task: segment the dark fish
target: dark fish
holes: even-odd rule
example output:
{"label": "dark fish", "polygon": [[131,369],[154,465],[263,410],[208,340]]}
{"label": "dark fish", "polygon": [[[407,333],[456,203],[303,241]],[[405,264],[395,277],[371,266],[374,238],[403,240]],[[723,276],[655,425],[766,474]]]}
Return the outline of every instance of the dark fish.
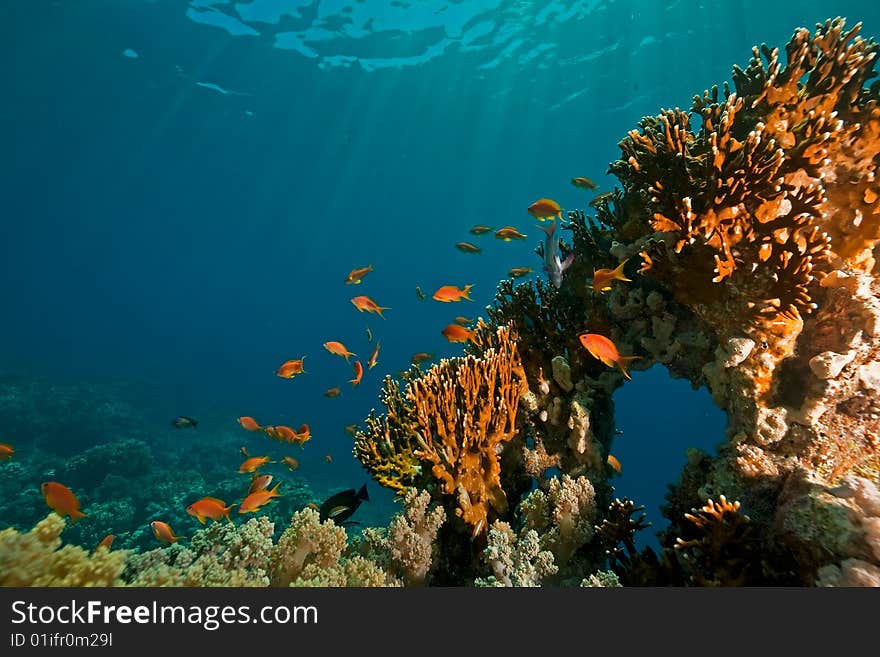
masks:
{"label": "dark fish", "polygon": [[416,289],[416,294],[420,300],[426,300],[427,296],[423,292],[420,287],[421,286],[416,286],[415,291]]}
{"label": "dark fish", "polygon": [[332,519],[339,526],[354,513],[363,501],[369,501],[366,483],[357,491],[354,489],[349,489],[336,494],[332,496],[322,503],[319,509],[319,517],[322,522],[328,519]]}
{"label": "dark fish", "polygon": [[192,428],[196,428],[198,424],[198,421],[192,418],[185,416],[178,416],[172,420],[171,425],[178,429]]}

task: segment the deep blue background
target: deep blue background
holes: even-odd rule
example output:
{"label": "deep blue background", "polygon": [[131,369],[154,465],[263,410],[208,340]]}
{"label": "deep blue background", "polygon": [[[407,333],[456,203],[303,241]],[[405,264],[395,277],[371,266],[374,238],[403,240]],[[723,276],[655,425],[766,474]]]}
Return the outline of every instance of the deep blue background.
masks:
{"label": "deep blue background", "polygon": [[[586,3],[479,2],[465,30],[496,22],[482,37],[464,41],[439,26],[435,6],[353,2],[358,12],[375,11],[375,25],[406,10],[410,27],[359,38],[342,34],[312,43],[313,54],[277,47],[276,32],[302,32],[324,14],[323,29],[345,27],[345,3],[261,2],[292,8],[280,25],[253,19],[239,31],[207,23],[237,24],[236,6],[247,16],[248,5],[126,0],[26,1],[0,3],[2,74],[0,188],[2,202],[0,368],[70,381],[132,380],[145,383],[143,406],[165,432],[168,418],[181,413],[202,418],[202,432],[189,440],[210,442],[211,432],[236,431],[235,417],[251,414],[265,423],[310,424],[315,439],[302,450],[300,474],[321,487],[349,487],[367,481],[342,426],[361,420],[377,402],[382,373],[401,370],[416,350],[451,356],[461,351],[439,332],[456,314],[479,315],[510,266],[540,266],[532,251],[539,236],[524,208],[539,196],[551,196],[567,208],[584,206],[590,196],[568,184],[571,176],[592,176],[606,192],[615,182],[603,174],[619,152],[616,144],[643,115],[690,104],[693,95],[729,78],[732,64],[747,65],[753,44],[784,45],[795,28],[840,15],[864,22],[865,37],[879,33],[880,8],[867,2],[799,2],[797,10],[767,2],[605,2],[577,17],[560,20],[546,6],[573,11]],[[688,445],[710,449],[723,438],[724,418],[702,392],[655,369],[637,375],[615,397],[622,434],[612,450],[625,468],[616,491],[648,505],[655,523],[666,482],[677,478]],[[369,355],[365,326],[383,343],[378,366],[352,391],[350,366],[320,347],[326,340],[341,340],[364,361]],[[479,238],[484,254],[465,255],[452,248],[474,223],[517,226],[530,237],[522,243]],[[474,283],[473,301],[452,305],[418,301],[413,289]],[[357,312],[348,300],[357,292],[391,307],[384,320]],[[272,375],[282,361],[305,354],[307,374],[288,382]],[[376,268],[359,287],[341,284],[350,269],[370,263]],[[322,392],[338,384],[341,397],[327,400]],[[517,36],[491,45],[507,29]],[[374,501],[389,500],[373,483]]]}

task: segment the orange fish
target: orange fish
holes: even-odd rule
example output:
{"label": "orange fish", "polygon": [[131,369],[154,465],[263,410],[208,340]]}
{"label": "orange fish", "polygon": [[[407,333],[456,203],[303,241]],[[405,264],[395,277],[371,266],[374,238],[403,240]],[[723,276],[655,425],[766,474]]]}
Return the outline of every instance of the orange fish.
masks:
{"label": "orange fish", "polygon": [[273,475],[269,474],[263,474],[265,475],[255,476],[252,481],[248,491],[248,494],[263,490],[266,490],[273,480]]}
{"label": "orange fish", "polygon": [[105,548],[109,551],[115,538],[115,534],[108,534],[98,543],[93,552],[97,552],[97,550],[101,548]]}
{"label": "orange fish", "polygon": [[473,323],[473,319],[462,316],[455,316],[455,322],[462,326],[466,326]]}
{"label": "orange fish", "polygon": [[617,475],[621,475],[622,469],[621,465],[618,459],[609,453],[607,457],[607,462],[610,467],[615,471]]}
{"label": "orange fish", "polygon": [[299,466],[298,460],[295,458],[290,456],[286,456],[282,458],[282,462],[292,471],[296,470]]}
{"label": "orange fish", "polygon": [[332,463],[333,461],[332,457],[330,454],[326,454],[328,455],[325,455],[325,461],[328,463]]}
{"label": "orange fish", "polygon": [[521,233],[515,228],[511,226],[505,226],[495,232],[495,237],[509,242],[512,239],[524,239],[528,236]]}
{"label": "orange fish", "polygon": [[297,436],[295,431],[290,427],[283,425],[278,425],[273,427],[274,431],[272,437],[280,441],[293,442],[295,441]]}
{"label": "orange fish", "polygon": [[351,298],[351,301],[360,312],[364,312],[365,311],[377,314],[384,319],[382,311],[390,309],[389,307],[381,307],[373,300],[368,296],[362,295]]}
{"label": "orange fish", "polygon": [[14,447],[8,444],[0,443],[0,460],[5,460],[11,458],[15,451]]}
{"label": "orange fish", "polygon": [[628,260],[628,259],[622,262],[617,268],[613,269],[604,268],[594,271],[593,281],[591,285],[594,291],[599,293],[611,290],[611,281],[616,280],[631,282],[631,279],[626,278],[622,271]]}
{"label": "orange fish", "polygon": [[541,198],[528,207],[528,212],[539,220],[543,221],[558,216],[561,220],[562,216],[562,210],[559,204],[551,199],[545,198]]}
{"label": "orange fish", "polygon": [[353,386],[357,386],[361,381],[363,373],[363,367],[360,361],[356,360],[354,364],[354,369],[355,377],[349,381]]}
{"label": "orange fish", "polygon": [[374,350],[368,360],[367,365],[368,369],[372,369],[377,363],[380,346],[380,342],[377,342]]}
{"label": "orange fish", "polygon": [[575,177],[571,179],[571,183],[576,187],[591,190],[597,189],[597,185],[589,178],[585,177]]}
{"label": "orange fish", "polygon": [[282,378],[290,379],[299,374],[304,373],[303,364],[304,356],[299,359],[293,359],[285,361],[277,370],[276,375]]}
{"label": "orange fish", "polygon": [[239,514],[252,512],[256,512],[259,508],[269,503],[273,498],[282,496],[277,492],[280,485],[280,482],[272,489],[257,491],[249,494],[242,502],[238,510]]}
{"label": "orange fish", "polygon": [[310,429],[309,425],[304,423],[299,428],[296,433],[296,437],[293,441],[302,446],[306,442],[311,439]]}
{"label": "orange fish", "polygon": [[334,387],[325,391],[324,395],[330,398],[334,398],[338,396],[341,392],[341,391],[339,387]]}
{"label": "orange fish", "polygon": [[213,497],[205,497],[186,507],[186,512],[195,517],[201,524],[205,524],[207,517],[216,521],[224,517],[230,522],[229,512],[233,507],[233,505],[226,506],[224,501]]}
{"label": "orange fish", "polygon": [[54,510],[57,514],[64,517],[69,515],[72,523],[81,518],[87,516],[79,510],[80,502],[69,488],[59,483],[50,481],[41,484],[41,491],[48,506]]}
{"label": "orange fish", "polygon": [[429,353],[425,352],[419,352],[412,355],[410,361],[412,363],[417,365],[423,362],[429,361],[435,358],[434,354]]}
{"label": "orange fish", "polygon": [[481,235],[492,231],[491,227],[484,225],[476,225],[471,228],[469,232],[475,235]]}
{"label": "orange fish", "polygon": [[247,416],[242,416],[237,419],[238,423],[244,428],[249,431],[257,431],[261,429],[260,425],[257,422],[253,417]]}
{"label": "orange fish", "polygon": [[440,332],[445,336],[449,342],[456,343],[462,343],[473,339],[475,335],[475,331],[468,330],[457,324],[449,324]]}
{"label": "orange fish", "polygon": [[469,242],[460,242],[455,244],[456,248],[465,253],[480,253],[482,249],[480,247]]}
{"label": "orange fish", "polygon": [[270,437],[277,440],[282,440],[282,435],[278,427],[274,426],[267,426],[263,427],[263,431]]}
{"label": "orange fish", "polygon": [[363,277],[374,270],[372,265],[370,263],[367,267],[357,268],[351,271],[348,275],[345,280],[345,284],[360,284]]}
{"label": "orange fish", "polygon": [[353,425],[349,425],[345,426],[345,430],[350,436],[355,437],[357,432],[357,424],[351,424]]}
{"label": "orange fish", "polygon": [[174,543],[179,540],[186,537],[175,536],[171,528],[167,523],[160,521],[153,521],[150,525],[154,535],[157,540],[164,544]]}
{"label": "orange fish", "polygon": [[442,286],[435,292],[432,298],[437,301],[444,302],[456,302],[465,299],[472,301],[469,295],[469,293],[474,284],[470,284],[461,289],[455,286],[450,285]]}
{"label": "orange fish", "polygon": [[528,267],[518,267],[509,269],[508,275],[514,278],[520,278],[526,276],[533,272],[532,268]]}
{"label": "orange fish", "polygon": [[238,472],[241,473],[251,473],[256,471],[260,467],[267,463],[271,463],[268,456],[264,456],[260,457],[251,457],[245,460],[241,465]]}
{"label": "orange fish", "polygon": [[323,344],[324,348],[331,353],[336,355],[343,356],[348,363],[349,356],[356,356],[356,354],[348,351],[346,347],[341,342],[335,341],[328,341]]}
{"label": "orange fish", "polygon": [[640,359],[637,356],[625,357],[620,356],[616,346],[611,340],[604,336],[598,334],[587,333],[579,335],[579,340],[589,353],[609,367],[618,366],[627,379],[632,379],[627,371],[627,364],[632,361]]}

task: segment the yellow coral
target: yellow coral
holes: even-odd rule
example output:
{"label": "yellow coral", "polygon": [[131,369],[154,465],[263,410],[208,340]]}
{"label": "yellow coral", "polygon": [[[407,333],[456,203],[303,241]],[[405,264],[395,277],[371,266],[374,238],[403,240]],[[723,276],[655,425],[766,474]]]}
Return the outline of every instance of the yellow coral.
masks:
{"label": "yellow coral", "polygon": [[51,513],[25,535],[11,528],[0,532],[0,586],[80,587],[85,586],[112,586],[118,583],[118,578],[123,569],[128,552],[124,550],[99,550],[92,554],[79,547],[70,545],[61,546],[60,535],[65,526],[65,519],[55,513]]}

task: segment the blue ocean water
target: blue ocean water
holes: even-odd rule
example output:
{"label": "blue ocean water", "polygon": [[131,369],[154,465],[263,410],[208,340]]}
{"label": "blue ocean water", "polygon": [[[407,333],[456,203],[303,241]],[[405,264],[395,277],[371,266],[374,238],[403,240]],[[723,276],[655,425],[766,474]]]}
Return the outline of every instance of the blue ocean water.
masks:
{"label": "blue ocean water", "polygon": [[[732,65],[747,66],[753,44],[783,45],[796,28],[837,16],[864,23],[863,36],[880,34],[879,6],[855,1],[756,2],[751,0],[529,2],[520,0],[255,0],[248,2],[201,0],[31,0],[0,3],[2,70],[0,189],[2,193],[0,380],[45,381],[44,391],[112,385],[137,417],[140,438],[177,455],[176,467],[200,472],[239,464],[236,440],[280,456],[283,451],[244,432],[234,420],[248,414],[268,424],[311,425],[312,441],[292,451],[301,464],[292,476],[308,482],[318,498],[369,481],[371,501],[358,512],[363,523],[382,522],[393,510],[390,494],[374,483],[354,458],[345,428],[377,408],[382,375],[405,369],[414,351],[449,356],[462,352],[439,333],[455,315],[482,316],[509,268],[541,265],[533,250],[541,237],[525,207],[545,195],[567,208],[583,208],[591,197],[568,183],[572,176],[590,176],[607,192],[616,181],[605,173],[627,131],[662,107],[689,106],[693,95],[729,79]],[[612,450],[624,465],[615,492],[644,504],[656,528],[666,483],[676,479],[691,445],[710,451],[724,438],[725,419],[708,397],[657,368],[639,373],[615,396],[620,434]],[[14,443],[22,458],[35,449],[58,453],[33,482],[81,448],[115,439],[106,431],[89,434],[63,417],[10,415],[19,405],[0,406],[0,441]],[[353,389],[351,365],[321,348],[327,340],[341,340],[364,362],[372,350],[367,327],[381,346],[378,365]],[[418,300],[416,285],[429,294],[441,284],[473,285],[473,301],[450,305]],[[529,239],[507,243],[467,233],[476,223],[517,226]],[[358,312],[349,301],[354,294],[367,294],[389,309],[385,319]],[[280,362],[305,355],[305,374],[288,381],[273,375]],[[375,268],[358,287],[342,284],[349,270],[370,264]],[[170,429],[169,419],[180,414],[200,419],[197,431]],[[453,248],[462,239],[479,243],[484,252],[470,255]],[[99,428],[105,407],[89,410]],[[343,390],[335,400],[323,395],[333,385]],[[27,427],[39,425],[38,445]]]}

